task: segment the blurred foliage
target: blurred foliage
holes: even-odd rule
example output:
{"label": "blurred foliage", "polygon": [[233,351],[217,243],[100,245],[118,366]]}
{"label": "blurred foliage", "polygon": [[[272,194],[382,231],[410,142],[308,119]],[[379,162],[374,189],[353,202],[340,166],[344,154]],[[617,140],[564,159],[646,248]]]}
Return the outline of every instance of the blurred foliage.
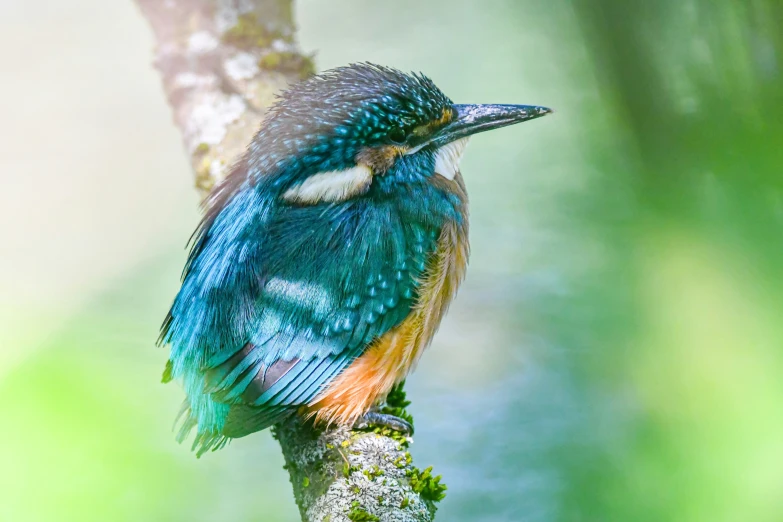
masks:
{"label": "blurred foliage", "polygon": [[[771,1],[701,1],[615,2],[575,0],[575,9],[613,125],[594,138],[592,161],[603,174],[587,195],[586,218],[595,224],[602,244],[612,247],[599,267],[585,278],[577,297],[559,312],[568,318],[582,314],[572,307],[593,307],[604,320],[582,323],[587,340],[574,366],[593,399],[584,443],[562,457],[567,486],[562,520],[595,520],[770,521],[783,519],[783,498],[777,493],[783,485],[783,379],[783,325],[778,317],[783,310],[783,248],[781,192],[783,185],[783,3]],[[605,197],[620,190],[621,198]]]}
{"label": "blurred foliage", "polygon": [[[626,0],[505,0],[494,2],[369,2],[300,0],[298,18],[305,49],[318,49],[319,68],[368,59],[428,73],[455,101],[539,103],[556,108],[554,117],[477,138],[463,164],[472,199],[473,256],[469,277],[436,341],[407,386],[418,428],[413,458],[433,463],[450,487],[438,519],[453,521],[783,521],[783,321],[783,75],[783,4],[777,0]],[[242,439],[199,461],[173,442],[169,428],[182,394],[174,387],[157,385],[165,354],[153,348],[156,329],[175,290],[188,230],[171,230],[170,250],[153,252],[126,277],[111,283],[82,310],[62,311],[69,320],[40,346],[8,343],[22,362],[0,377],[0,520],[28,521],[77,520],[295,520],[296,512],[280,453],[268,433]]]}
{"label": "blurred foliage", "polygon": [[[295,503],[268,500],[280,496],[287,500],[291,493],[280,452],[267,433],[248,444],[238,444],[222,459],[196,459],[186,445],[178,446],[173,439],[172,424],[182,397],[176,387],[161,385],[158,378],[166,355],[154,347],[154,338],[165,301],[160,289],[173,289],[168,278],[180,268],[182,255],[154,259],[140,265],[135,273],[113,282],[82,311],[73,314],[67,326],[57,332],[0,382],[0,520],[31,522],[178,520],[291,520],[296,512]],[[244,465],[249,461],[263,463],[263,471]],[[162,307],[148,305],[160,301]]]}

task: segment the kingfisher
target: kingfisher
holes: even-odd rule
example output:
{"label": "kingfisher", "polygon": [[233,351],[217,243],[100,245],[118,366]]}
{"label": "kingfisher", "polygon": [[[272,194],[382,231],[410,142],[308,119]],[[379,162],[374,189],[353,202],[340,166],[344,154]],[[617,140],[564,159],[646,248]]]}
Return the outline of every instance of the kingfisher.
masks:
{"label": "kingfisher", "polygon": [[537,118],[553,112],[544,106],[453,103],[428,77],[367,62],[332,69],[295,84],[277,98],[243,156],[206,199],[204,216],[193,235],[180,289],[161,328],[159,344],[171,345],[163,381],[180,380],[186,395],[178,439],[182,440],[195,428],[193,447],[198,455],[297,415],[321,425],[381,425],[411,433],[413,428],[404,419],[381,413],[380,406],[391,389],[404,380],[430,343],[465,274],[469,254],[467,193],[458,165],[471,135]]}

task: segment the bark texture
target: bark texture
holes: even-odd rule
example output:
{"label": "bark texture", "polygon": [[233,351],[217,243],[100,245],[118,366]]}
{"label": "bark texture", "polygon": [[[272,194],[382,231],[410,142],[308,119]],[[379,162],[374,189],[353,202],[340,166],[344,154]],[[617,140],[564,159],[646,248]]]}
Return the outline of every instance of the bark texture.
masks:
{"label": "bark texture", "polygon": [[245,149],[277,92],[290,83],[312,73],[312,60],[301,54],[293,39],[292,5],[290,0],[135,0],[152,27],[156,40],[155,65],[162,75],[164,89],[174,113],[174,122],[180,130],[196,176],[196,184],[203,197],[227,172],[232,163]]}
{"label": "bark texture", "polygon": [[[195,174],[196,187],[203,197],[227,173],[235,159],[245,150],[277,93],[291,83],[313,73],[312,59],[302,54],[295,42],[291,0],[136,0],[156,36],[155,65],[162,75],[163,85]],[[407,449],[410,440],[388,431],[360,432],[337,427],[323,431],[294,419],[275,428],[275,435],[281,445],[302,519],[306,522],[421,522],[434,520],[436,501],[442,498],[445,487],[426,470],[422,471],[414,467]]]}
{"label": "bark texture", "polygon": [[410,440],[388,432],[359,432],[340,427],[321,432],[305,426],[296,418],[275,428],[275,436],[280,442],[303,521],[314,522],[372,521],[387,522],[420,522],[434,520],[435,503],[442,494],[439,488],[439,479],[430,477],[431,470],[420,471],[413,466],[411,456],[407,449]]}

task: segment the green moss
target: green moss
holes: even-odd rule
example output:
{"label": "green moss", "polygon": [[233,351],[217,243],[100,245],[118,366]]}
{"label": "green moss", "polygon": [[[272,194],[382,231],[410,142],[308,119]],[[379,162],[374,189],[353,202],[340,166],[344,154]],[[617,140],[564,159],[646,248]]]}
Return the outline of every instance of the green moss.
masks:
{"label": "green moss", "polygon": [[405,420],[413,426],[413,417],[408,413],[406,409],[411,403],[407,398],[406,392],[404,390],[405,381],[403,381],[394,386],[387,396],[385,405],[381,410],[382,413],[390,414],[396,416]]}
{"label": "green moss", "polygon": [[365,469],[361,472],[370,480],[373,480],[378,477],[382,476],[385,474],[383,470],[378,467],[377,465],[373,465],[370,469]]}
{"label": "green moss", "polygon": [[258,47],[268,47],[274,39],[275,35],[271,33],[263,26],[259,22],[255,14],[251,13],[246,13],[238,17],[237,24],[227,30],[222,37],[223,41],[238,48],[247,49]]}
{"label": "green moss", "polygon": [[406,448],[409,446],[410,442],[407,435],[385,426],[369,426],[358,431],[374,433],[381,436],[390,438],[399,443],[402,447]]}
{"label": "green moss", "polygon": [[299,69],[300,77],[303,79],[307,78],[315,74],[316,71],[314,59],[314,55],[302,55]]}
{"label": "green moss", "polygon": [[370,514],[370,513],[360,507],[359,501],[354,501],[351,506],[351,509],[346,515],[351,521],[356,522],[378,522],[381,520],[378,516]]}
{"label": "green moss", "polygon": [[349,478],[352,473],[360,470],[358,467],[349,465],[349,463],[344,461],[342,469],[343,475],[344,477]]}
{"label": "green moss", "polygon": [[277,69],[282,62],[284,54],[292,54],[290,53],[269,52],[260,59],[258,63],[259,67],[263,69],[272,70]]}
{"label": "green moss", "polygon": [[412,457],[410,453],[406,452],[405,454],[399,457],[392,462],[393,465],[399,469],[405,468],[406,466],[410,465],[412,461]]}
{"label": "green moss", "polygon": [[266,70],[273,70],[286,73],[296,73],[303,79],[315,74],[315,66],[312,56],[305,55],[295,52],[288,51],[280,52],[270,51],[261,58],[258,63],[259,68]]}
{"label": "green moss", "polygon": [[386,400],[387,406],[394,408],[399,408],[404,409],[412,403],[407,398],[406,392],[404,390],[405,381],[403,380],[392,388],[388,394]]}
{"label": "green moss", "polygon": [[196,171],[196,187],[203,192],[209,192],[214,185],[215,181],[211,173],[211,159],[205,156],[201,156],[198,164],[195,169]]}
{"label": "green moss", "polygon": [[446,485],[440,483],[441,477],[440,475],[432,477],[432,467],[429,467],[422,471],[415,467],[407,472],[410,484],[413,491],[421,495],[422,498],[435,502],[439,502],[446,496],[445,492],[447,489]]}
{"label": "green moss", "polygon": [[379,428],[373,428],[373,432],[383,436],[388,437],[394,440],[400,444],[403,448],[407,448],[409,446],[410,442],[407,435],[387,427]]}

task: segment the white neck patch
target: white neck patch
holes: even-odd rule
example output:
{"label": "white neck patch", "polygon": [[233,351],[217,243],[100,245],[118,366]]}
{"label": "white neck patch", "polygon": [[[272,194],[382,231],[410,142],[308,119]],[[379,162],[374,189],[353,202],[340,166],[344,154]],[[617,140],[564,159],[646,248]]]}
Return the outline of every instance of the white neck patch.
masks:
{"label": "white neck patch", "polygon": [[459,164],[462,158],[466,146],[470,137],[465,137],[447,144],[439,148],[436,153],[435,166],[435,173],[440,175],[452,181],[459,170]]}
{"label": "white neck patch", "polygon": [[305,181],[288,189],[283,195],[283,199],[289,202],[303,204],[316,204],[324,202],[340,202],[363,193],[370,187],[373,175],[371,170],[367,165],[361,165],[345,170],[321,172],[308,177]]}

